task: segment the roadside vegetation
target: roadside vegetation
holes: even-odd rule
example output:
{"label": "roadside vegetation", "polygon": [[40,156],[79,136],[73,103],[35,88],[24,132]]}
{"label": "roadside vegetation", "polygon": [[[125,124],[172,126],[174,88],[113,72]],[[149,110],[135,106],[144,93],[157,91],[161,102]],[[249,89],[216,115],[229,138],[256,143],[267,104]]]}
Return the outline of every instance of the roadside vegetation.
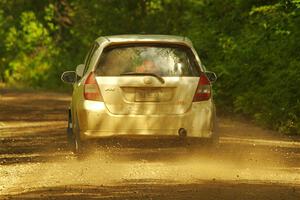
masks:
{"label": "roadside vegetation", "polygon": [[219,78],[215,86],[216,98],[219,110],[249,117],[261,125],[288,134],[300,134],[300,0],[254,0],[250,1],[234,0],[142,0],[138,1],[126,0],[91,0],[87,1],[75,0],[46,0],[42,1],[30,0],[0,0],[0,84],[15,87],[22,87],[55,89],[67,87],[60,82],[60,76],[63,71],[73,69],[84,60],[85,54],[94,39],[102,35],[139,33],[170,34],[187,36],[192,40],[203,62],[209,70],[214,71],[218,74]]}

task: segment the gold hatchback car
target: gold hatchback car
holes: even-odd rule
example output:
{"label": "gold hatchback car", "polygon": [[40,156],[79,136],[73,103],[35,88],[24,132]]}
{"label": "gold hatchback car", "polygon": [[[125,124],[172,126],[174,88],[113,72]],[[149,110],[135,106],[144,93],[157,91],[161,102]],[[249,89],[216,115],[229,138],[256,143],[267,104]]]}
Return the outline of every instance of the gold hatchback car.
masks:
{"label": "gold hatchback car", "polygon": [[215,106],[213,100],[211,83],[217,79],[215,73],[207,71],[201,62],[190,40],[186,37],[163,35],[117,35],[97,38],[86,57],[84,64],[77,65],[76,71],[67,71],[62,74],[62,81],[73,84],[73,94],[69,112],[68,135],[69,140],[73,145],[75,154],[82,152],[84,142],[99,138],[121,135],[162,136],[170,136],[182,138],[205,138],[213,143],[218,143],[218,135],[216,131],[216,121]]}

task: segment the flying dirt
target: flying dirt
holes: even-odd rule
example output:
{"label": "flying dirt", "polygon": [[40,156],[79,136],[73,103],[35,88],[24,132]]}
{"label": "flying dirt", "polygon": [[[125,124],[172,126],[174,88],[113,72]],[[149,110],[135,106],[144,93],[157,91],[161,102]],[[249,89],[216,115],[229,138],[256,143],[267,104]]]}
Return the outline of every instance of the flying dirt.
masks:
{"label": "flying dirt", "polygon": [[67,125],[67,110],[70,98],[68,94],[44,92],[19,92],[7,90],[0,90],[0,199],[32,199],[36,198],[55,199],[209,199],[300,199],[300,138],[286,136],[256,127],[249,122],[223,117],[219,117],[220,145],[218,149],[211,149],[204,145],[188,139],[184,141],[176,138],[122,137],[107,138],[91,146],[84,159],[77,159],[67,143],[66,129]]}

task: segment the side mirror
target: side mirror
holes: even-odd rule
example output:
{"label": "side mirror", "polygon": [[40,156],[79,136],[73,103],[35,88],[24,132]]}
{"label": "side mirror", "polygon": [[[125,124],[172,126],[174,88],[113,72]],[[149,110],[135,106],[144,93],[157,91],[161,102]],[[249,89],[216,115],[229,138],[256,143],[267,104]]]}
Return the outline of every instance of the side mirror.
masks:
{"label": "side mirror", "polygon": [[211,83],[215,82],[217,80],[217,76],[214,72],[208,71],[205,72],[205,73],[207,77]]}
{"label": "side mirror", "polygon": [[77,66],[76,69],[76,74],[80,77],[84,76],[83,75],[84,70],[85,66],[84,64],[81,64]]}
{"label": "side mirror", "polygon": [[76,82],[76,72],[74,71],[65,71],[61,76],[61,80],[66,83],[73,84]]}

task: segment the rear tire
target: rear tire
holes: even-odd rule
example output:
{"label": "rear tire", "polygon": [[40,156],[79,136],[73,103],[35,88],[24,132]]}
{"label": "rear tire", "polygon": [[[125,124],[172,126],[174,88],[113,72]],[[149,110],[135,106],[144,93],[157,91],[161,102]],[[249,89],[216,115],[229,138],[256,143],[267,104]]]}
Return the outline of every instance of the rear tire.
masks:
{"label": "rear tire", "polygon": [[215,113],[214,115],[213,123],[212,132],[212,136],[209,140],[209,144],[211,148],[211,149],[215,150],[213,149],[218,149],[219,147],[219,129],[217,120],[216,115]]}
{"label": "rear tire", "polygon": [[76,123],[73,123],[73,132],[72,149],[73,153],[75,154],[77,158],[83,158],[83,143],[80,138],[80,130],[77,117],[76,118]]}
{"label": "rear tire", "polygon": [[72,120],[71,112],[69,109],[68,117],[68,121],[67,134],[67,138],[69,146],[73,147],[72,146],[73,142],[73,130],[72,126],[73,128],[72,123],[73,125]]}

